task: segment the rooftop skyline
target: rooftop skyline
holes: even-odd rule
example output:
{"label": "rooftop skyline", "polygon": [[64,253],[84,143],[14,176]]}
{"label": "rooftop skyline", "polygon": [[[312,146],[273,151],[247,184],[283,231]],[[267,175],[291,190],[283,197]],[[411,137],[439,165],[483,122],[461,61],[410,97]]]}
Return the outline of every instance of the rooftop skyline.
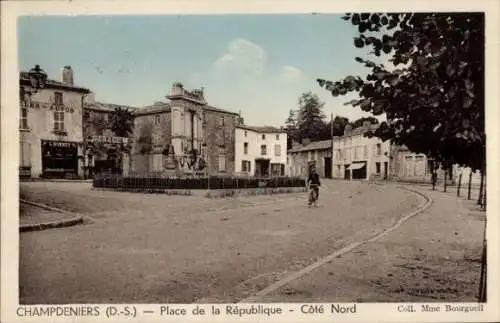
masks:
{"label": "rooftop skyline", "polygon": [[247,124],[279,126],[283,124],[290,109],[295,109],[300,95],[308,91],[315,93],[325,102],[324,112],[329,117],[331,113],[354,119],[368,115],[359,109],[342,105],[353,96],[334,98],[315,82],[318,77],[336,80],[348,75],[365,75],[365,68],[354,60],[354,56],[364,56],[365,51],[353,47],[353,37],[358,33],[355,27],[340,19],[341,14],[290,14],[286,15],[237,15],[83,16],[71,17],[55,16],[22,17],[18,20],[19,68],[22,72],[38,64],[45,70],[50,78],[59,80],[62,68],[67,65],[72,66],[75,85],[90,88],[98,101],[141,107],[150,105],[157,101],[165,101],[173,82],[182,82],[188,90],[203,87],[205,98],[210,105],[236,113],[240,111]]}

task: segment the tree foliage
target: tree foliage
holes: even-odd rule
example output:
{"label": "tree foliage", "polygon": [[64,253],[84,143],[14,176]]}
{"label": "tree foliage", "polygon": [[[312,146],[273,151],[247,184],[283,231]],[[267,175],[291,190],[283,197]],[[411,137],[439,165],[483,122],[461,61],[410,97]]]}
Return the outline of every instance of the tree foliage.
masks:
{"label": "tree foliage", "polygon": [[296,137],[298,140],[307,139],[313,140],[317,138],[321,138],[322,132],[324,131],[325,123],[324,121],[325,117],[323,110],[324,103],[320,100],[318,96],[310,92],[302,94],[298,102],[299,107],[297,115],[297,121],[296,125],[297,133]]}
{"label": "tree foliage", "polygon": [[123,137],[128,137],[132,133],[134,124],[134,117],[131,111],[125,108],[117,107],[111,115],[111,129],[116,136]]}
{"label": "tree foliage", "polygon": [[386,54],[395,68],[390,70],[383,65],[365,58],[356,57],[355,60],[369,69],[368,75],[364,78],[357,76],[348,76],[341,80],[333,82],[322,79],[317,80],[320,86],[331,92],[333,96],[340,96],[354,91],[359,92],[360,99],[346,103],[376,115],[386,114],[387,122],[382,122],[377,131],[371,134],[399,145],[404,145],[416,153],[424,153],[445,165],[456,163],[478,169],[483,169],[485,157],[484,99],[484,13],[362,13],[347,14],[342,18],[358,28],[359,36],[354,38],[354,46],[358,48],[368,47],[372,49],[371,55],[378,56]]}
{"label": "tree foliage", "polygon": [[291,109],[290,108],[289,114],[286,120],[283,128],[287,135],[287,149],[291,149],[293,144],[293,141],[298,141],[297,122],[297,114],[295,110]]}
{"label": "tree foliage", "polygon": [[369,122],[371,124],[377,124],[379,123],[378,119],[370,116],[371,117],[363,117],[356,120],[352,123],[353,128],[357,128],[363,126],[365,122]]}

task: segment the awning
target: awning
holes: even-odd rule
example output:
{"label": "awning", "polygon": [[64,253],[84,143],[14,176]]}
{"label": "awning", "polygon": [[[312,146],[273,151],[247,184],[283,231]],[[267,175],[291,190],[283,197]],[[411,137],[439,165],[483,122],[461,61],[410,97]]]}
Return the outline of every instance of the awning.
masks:
{"label": "awning", "polygon": [[350,170],[354,170],[359,169],[365,166],[367,164],[363,163],[355,163],[351,164],[348,168]]}

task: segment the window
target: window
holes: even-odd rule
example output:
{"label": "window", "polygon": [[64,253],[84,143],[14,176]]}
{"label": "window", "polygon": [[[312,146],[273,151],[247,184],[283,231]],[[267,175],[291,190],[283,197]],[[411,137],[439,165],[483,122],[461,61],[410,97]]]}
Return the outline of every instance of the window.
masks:
{"label": "window", "polygon": [[380,162],[376,162],[376,174],[380,174],[381,169],[381,165]]}
{"label": "window", "polygon": [[64,131],[64,112],[62,111],[54,111],[54,130],[57,131]]}
{"label": "window", "polygon": [[245,129],[244,134],[244,136],[247,137],[247,131]]}
{"label": "window", "polygon": [[54,93],[54,97],[55,105],[58,106],[62,106],[63,104],[63,93],[61,92],[56,92]]}
{"label": "window", "polygon": [[160,122],[160,115],[155,115],[155,120],[154,121],[155,125],[158,125]]}
{"label": "window", "polygon": [[153,134],[153,145],[156,146],[160,146],[161,144],[161,138],[159,134]]}
{"label": "window", "polygon": [[267,146],[265,145],[261,145],[261,155],[267,155]]}
{"label": "window", "polygon": [[271,168],[271,176],[280,176],[281,172],[281,167],[283,164],[276,163],[272,163],[270,164]]}
{"label": "window", "polygon": [[84,119],[89,121],[90,119],[90,112],[88,111],[84,111]]}
{"label": "window", "polygon": [[276,134],[276,140],[279,140],[279,134]]}
{"label": "window", "polygon": [[377,144],[376,145],[376,152],[377,156],[381,155],[382,153],[381,148],[381,144],[379,143]]}
{"label": "window", "polygon": [[368,146],[366,145],[362,148],[364,148],[364,159],[368,159]]}
{"label": "window", "polygon": [[275,156],[281,156],[281,146],[278,144],[276,144],[274,148],[275,148]]}
{"label": "window", "polygon": [[266,139],[266,135],[264,134],[262,134],[262,140],[265,140]]}
{"label": "window", "polygon": [[223,117],[221,117],[221,121],[219,122],[221,122],[221,126],[224,127],[225,125],[225,118]]}
{"label": "window", "polygon": [[246,160],[242,160],[242,172],[251,172],[251,162]]}
{"label": "window", "polygon": [[244,154],[248,154],[248,144],[246,141],[244,144]]}
{"label": "window", "polygon": [[225,155],[220,155],[218,156],[219,168],[219,172],[225,172],[226,170],[226,159]]}
{"label": "window", "polygon": [[26,106],[22,106],[21,109],[20,126],[21,129],[28,129],[28,110]]}

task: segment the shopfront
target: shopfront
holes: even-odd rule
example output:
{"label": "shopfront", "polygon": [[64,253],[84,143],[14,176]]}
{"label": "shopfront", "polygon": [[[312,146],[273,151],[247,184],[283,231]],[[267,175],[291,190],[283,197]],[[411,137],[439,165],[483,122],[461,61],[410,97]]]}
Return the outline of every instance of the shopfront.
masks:
{"label": "shopfront", "polygon": [[351,173],[351,179],[366,179],[367,177],[367,171],[366,162],[353,162],[349,167],[349,169]]}
{"label": "shopfront", "polygon": [[78,176],[78,144],[75,142],[59,141],[41,140],[42,164],[42,176],[46,178],[73,178]]}

